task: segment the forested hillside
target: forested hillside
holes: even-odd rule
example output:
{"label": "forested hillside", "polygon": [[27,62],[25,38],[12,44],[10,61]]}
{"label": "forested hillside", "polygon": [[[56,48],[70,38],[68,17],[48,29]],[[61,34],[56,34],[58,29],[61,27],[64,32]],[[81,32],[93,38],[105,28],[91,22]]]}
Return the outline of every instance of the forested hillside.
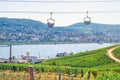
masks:
{"label": "forested hillside", "polygon": [[6,44],[10,43],[19,44],[23,44],[40,43],[97,43],[102,42],[106,43],[115,42],[120,42],[120,25],[113,25],[101,24],[93,23],[90,25],[85,25],[82,23],[77,23],[72,25],[66,26],[58,26],[60,27],[55,26],[54,28],[48,28],[46,24],[39,21],[36,21],[28,19],[24,19],[6,18],[0,18],[0,44]]}

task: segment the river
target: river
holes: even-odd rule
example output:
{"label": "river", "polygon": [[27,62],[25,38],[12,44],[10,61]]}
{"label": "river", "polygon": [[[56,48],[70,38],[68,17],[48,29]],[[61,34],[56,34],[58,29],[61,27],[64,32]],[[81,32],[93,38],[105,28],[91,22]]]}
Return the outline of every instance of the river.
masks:
{"label": "river", "polygon": [[[62,53],[65,52],[69,53],[74,52],[72,53],[84,52],[84,51],[97,49],[113,45],[115,44],[108,43],[102,44],[92,43],[88,43],[86,44],[48,44],[32,45],[12,45],[12,56],[16,56],[17,59],[20,55],[26,55],[26,52],[29,52],[31,56],[42,57],[47,57],[45,58],[49,57],[51,58],[56,57],[54,56],[58,53]],[[9,58],[9,51],[10,53],[9,47],[0,47],[0,58]]]}

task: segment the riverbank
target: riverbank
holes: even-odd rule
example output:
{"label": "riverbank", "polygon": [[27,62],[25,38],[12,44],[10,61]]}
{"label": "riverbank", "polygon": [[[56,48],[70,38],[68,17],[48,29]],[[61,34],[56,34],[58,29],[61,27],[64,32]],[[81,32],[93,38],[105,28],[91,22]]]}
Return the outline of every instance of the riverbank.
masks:
{"label": "riverbank", "polygon": [[[110,44],[108,43],[84,43],[72,42],[42,42],[38,43],[0,43],[0,45],[11,45],[9,44],[16,45],[36,45],[49,44]],[[120,44],[120,43],[110,43],[113,44]]]}

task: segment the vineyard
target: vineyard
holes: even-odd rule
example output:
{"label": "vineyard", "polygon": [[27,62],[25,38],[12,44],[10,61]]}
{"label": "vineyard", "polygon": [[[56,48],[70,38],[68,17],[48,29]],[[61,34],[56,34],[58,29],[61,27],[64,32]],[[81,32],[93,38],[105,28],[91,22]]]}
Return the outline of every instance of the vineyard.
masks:
{"label": "vineyard", "polygon": [[[117,66],[120,66],[120,64],[116,65],[118,64],[114,64],[110,65],[107,65],[110,67],[105,66],[107,67],[104,66],[92,68],[80,68],[68,67],[64,68],[66,67],[60,68],[62,67],[48,66],[44,66],[40,65],[38,66],[34,65],[34,80],[108,80],[106,79],[111,80],[119,80],[120,78],[120,68]],[[15,64],[2,64],[1,67],[4,68],[0,70],[0,80],[28,80],[28,74],[27,70],[29,65],[24,66],[22,63],[20,66],[18,66]],[[9,67],[7,66],[10,65]]]}
{"label": "vineyard", "polygon": [[115,57],[119,58],[120,60],[120,47],[116,48],[113,52]]}
{"label": "vineyard", "polygon": [[85,67],[83,68],[87,67],[85,68],[99,66],[114,63],[114,61],[109,58],[106,54],[106,50],[112,47],[106,47],[108,48],[104,48],[96,50],[88,51],[75,54],[68,56],[63,57],[49,60],[41,64],[48,65],[61,66],[65,66],[80,67]]}
{"label": "vineyard", "polygon": [[[32,65],[34,69],[34,80],[119,80],[120,78],[120,63],[115,62],[108,57],[106,53],[106,50],[110,48],[114,47],[116,46],[113,46],[109,47],[96,50],[88,51],[75,54],[74,54],[67,56],[59,58],[49,60],[42,63],[36,64],[17,64],[1,63],[0,66],[0,80],[28,80],[28,67]],[[120,47],[113,51],[115,54],[120,52]]]}

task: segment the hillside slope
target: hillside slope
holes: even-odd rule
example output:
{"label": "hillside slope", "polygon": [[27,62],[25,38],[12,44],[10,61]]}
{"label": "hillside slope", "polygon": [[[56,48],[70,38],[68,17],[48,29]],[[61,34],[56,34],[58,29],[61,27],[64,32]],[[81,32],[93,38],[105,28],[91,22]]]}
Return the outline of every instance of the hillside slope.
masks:
{"label": "hillside slope", "polygon": [[109,48],[115,47],[113,46],[111,47],[109,47],[96,50],[88,51],[81,53],[74,54],[72,55],[59,58],[52,59],[45,62],[42,64],[51,65],[65,66],[80,67],[85,67],[83,68],[88,67],[94,67],[106,65],[116,64],[117,63],[106,55],[106,50],[111,49]]}
{"label": "hillside slope", "polygon": [[115,43],[120,42],[120,25],[114,25],[104,24],[92,23],[89,25],[85,25],[82,23],[78,23],[68,26],[60,26],[58,27],[56,26],[52,28],[48,28],[46,24],[39,21],[32,20],[28,19],[24,19],[8,18],[0,18],[0,44],[5,44],[9,43],[18,44],[26,44],[43,43],[97,43],[101,42],[108,43]]}

